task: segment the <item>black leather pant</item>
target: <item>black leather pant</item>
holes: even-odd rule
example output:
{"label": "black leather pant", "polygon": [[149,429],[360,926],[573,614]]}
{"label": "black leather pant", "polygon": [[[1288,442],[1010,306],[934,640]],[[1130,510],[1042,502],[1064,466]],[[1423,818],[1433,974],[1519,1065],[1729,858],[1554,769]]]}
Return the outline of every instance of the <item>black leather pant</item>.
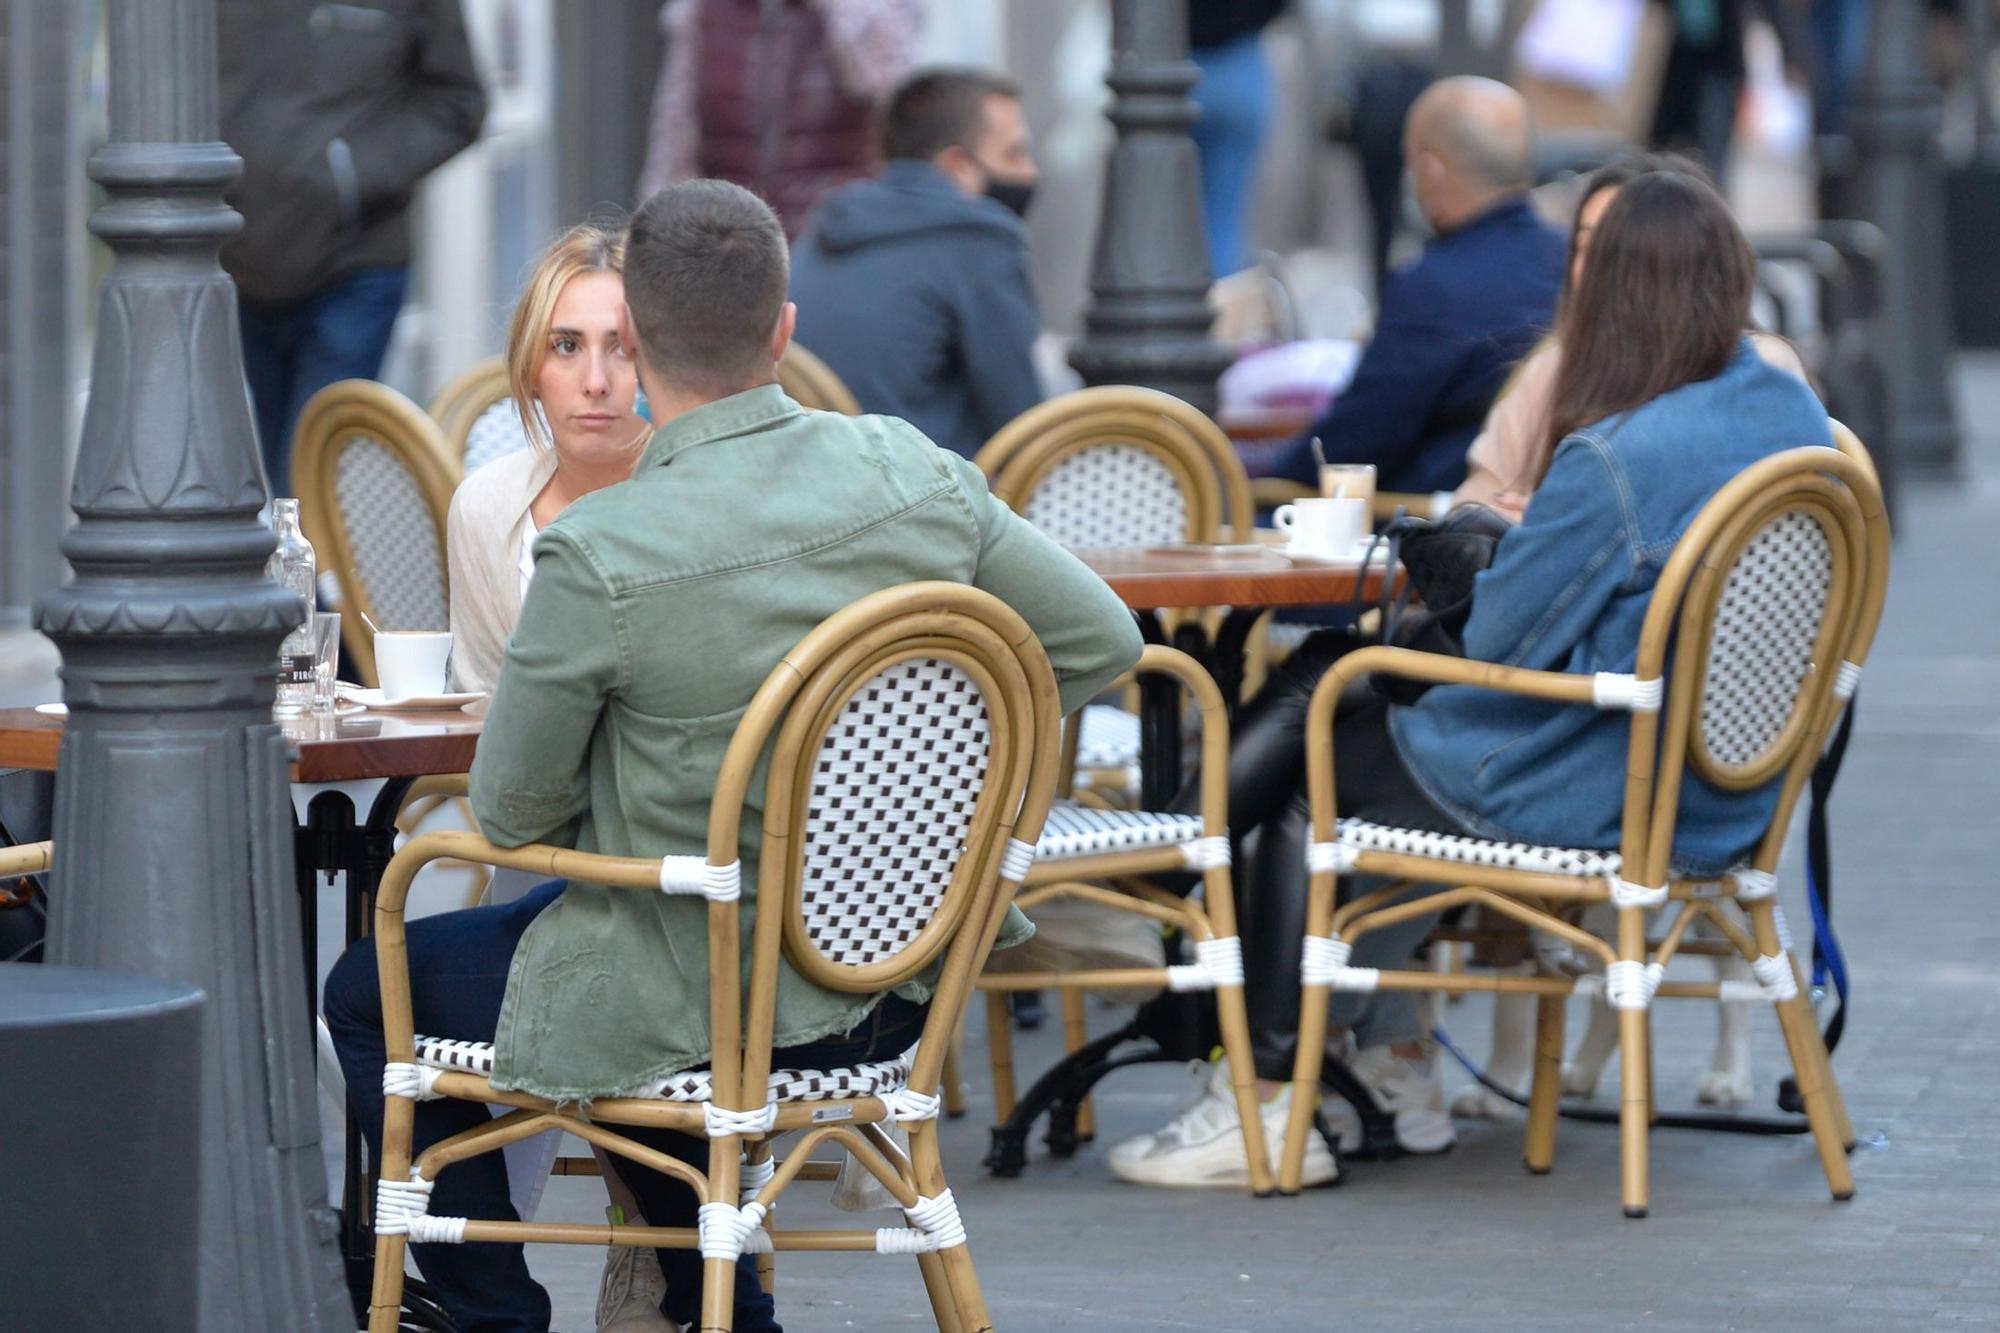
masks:
{"label": "black leather pant", "polygon": [[[1278,1081],[1291,1078],[1300,1009],[1300,955],[1306,920],[1309,879],[1304,858],[1311,836],[1305,769],[1306,717],[1313,689],[1335,660],[1360,643],[1342,630],[1325,630],[1310,636],[1233,720],[1228,780],[1229,816],[1240,930],[1245,953],[1246,999],[1257,1076]],[[1335,775],[1340,814],[1401,827],[1456,833],[1465,831],[1432,804],[1404,767],[1389,736],[1387,704],[1361,684],[1342,699],[1335,713]],[[1372,994],[1342,993],[1332,1000],[1330,1022],[1353,1029],[1363,1046],[1412,1040],[1424,1034],[1412,997],[1407,991]],[[1370,933],[1356,942],[1354,966],[1400,967],[1436,922],[1428,917]],[[1342,900],[1380,885],[1367,877],[1348,877],[1338,887]],[[1192,782],[1175,801],[1177,810],[1198,811],[1198,792]]]}

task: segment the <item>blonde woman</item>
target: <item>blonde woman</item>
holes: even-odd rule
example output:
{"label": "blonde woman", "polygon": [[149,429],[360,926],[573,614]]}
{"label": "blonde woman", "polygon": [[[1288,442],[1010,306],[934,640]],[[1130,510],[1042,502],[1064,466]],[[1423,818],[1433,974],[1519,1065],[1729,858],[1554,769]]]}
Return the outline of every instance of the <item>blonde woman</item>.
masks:
{"label": "blonde woman", "polygon": [[460,690],[492,691],[533,567],[531,553],[535,537],[574,500],[628,478],[652,427],[634,411],[637,383],[631,352],[619,343],[618,320],[624,297],[622,231],[589,222],[566,231],[546,250],[529,279],[512,317],[506,359],[512,398],[531,447],[501,457],[465,478],[452,500],[447,533],[454,680]]}
{"label": "blonde woman", "polygon": [[[561,234],[536,263],[511,318],[506,361],[513,402],[530,446],[498,458],[466,477],[453,497],[447,529],[453,674],[459,690],[493,690],[532,572],[535,537],[576,499],[627,479],[653,429],[635,410],[637,382],[633,357],[617,333],[623,301],[623,230],[588,222]],[[666,1287],[654,1250],[614,1245],[608,1253],[597,1306],[598,1333],[655,1333],[676,1328],[658,1309]],[[560,1136],[547,1135],[507,1150],[510,1192],[524,1216],[534,1211]],[[644,1223],[612,1162],[600,1156],[607,1191],[628,1222]],[[557,882],[532,889],[509,905],[514,911],[537,913],[565,887]],[[493,902],[506,902],[509,888],[496,878]]]}

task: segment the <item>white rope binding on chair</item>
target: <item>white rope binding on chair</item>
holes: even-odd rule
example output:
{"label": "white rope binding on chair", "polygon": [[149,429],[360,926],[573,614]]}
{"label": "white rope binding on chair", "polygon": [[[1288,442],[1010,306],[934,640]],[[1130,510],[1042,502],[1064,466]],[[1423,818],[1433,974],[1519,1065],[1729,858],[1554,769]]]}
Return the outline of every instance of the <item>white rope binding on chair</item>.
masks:
{"label": "white rope binding on chair", "polygon": [[775,1102],[768,1102],[763,1107],[746,1111],[731,1110],[718,1106],[712,1101],[703,1102],[705,1132],[709,1138],[767,1134],[774,1128],[778,1109]]}
{"label": "white rope binding on chair", "polygon": [[1168,989],[1176,992],[1210,990],[1225,986],[1241,987],[1245,982],[1240,937],[1228,936],[1194,942],[1196,961],[1191,964],[1170,966],[1166,969]]}
{"label": "white rope binding on chair", "polygon": [[1035,859],[1035,845],[1011,837],[1007,843],[1001,862],[1001,879],[1018,885],[1024,882],[1031,869]]}
{"label": "white rope binding on chair", "polygon": [[1308,873],[1329,873],[1342,876],[1354,870],[1359,855],[1355,849],[1341,842],[1315,842],[1308,845],[1306,856]]}
{"label": "white rope binding on chair", "polygon": [[443,1070],[409,1063],[390,1062],[384,1065],[383,1092],[385,1097],[403,1097],[421,1101],[439,1099],[444,1095],[435,1091],[435,1085]]}
{"label": "white rope binding on chair", "polygon": [[1735,882],[1738,901],[1750,902],[1768,898],[1777,892],[1777,878],[1774,872],[1747,867],[1729,871],[1729,877]]}
{"label": "white rope binding on chair", "polygon": [[1860,664],[1849,661],[1842,661],[1837,670],[1834,691],[1834,696],[1844,702],[1852,698],[1858,687],[1864,670]]}
{"label": "white rope binding on chair", "polygon": [[875,1094],[900,1124],[937,1119],[941,1106],[941,1096],[936,1094],[922,1094],[906,1085]]}
{"label": "white rope binding on chair", "polygon": [[1751,961],[1751,966],[1764,998],[1779,1004],[1796,998],[1798,990],[1788,954],[1762,956]]}
{"label": "white rope binding on chair", "polygon": [[1630,960],[1619,960],[1607,965],[1604,983],[1604,993],[1607,1001],[1613,1008],[1644,1010],[1649,1007],[1661,982],[1665,968],[1658,963],[1648,964]]}
{"label": "white rope binding on chair", "polygon": [[1611,903],[1617,908],[1637,908],[1648,909],[1660,906],[1668,900],[1669,891],[1666,885],[1650,887],[1632,883],[1614,874],[1608,877]]}
{"label": "white rope binding on chair", "polygon": [[737,859],[722,865],[709,864],[704,856],[665,856],[661,858],[660,886],[662,893],[672,895],[699,895],[718,903],[738,901],[741,891],[741,865]]}
{"label": "white rope binding on chair", "polygon": [[769,1209],[754,1201],[741,1207],[724,1202],[702,1204],[698,1210],[698,1235],[700,1252],[704,1259],[738,1260],[744,1253],[769,1253],[773,1248],[768,1233],[763,1230],[762,1222]]}
{"label": "white rope binding on chair", "polygon": [[904,1210],[913,1227],[907,1228],[881,1228],[876,1231],[876,1251],[885,1254],[923,1254],[964,1245],[968,1237],[951,1191],[947,1188],[934,1197],[919,1196],[914,1205]]}
{"label": "white rope binding on chair", "polygon": [[1787,918],[1781,906],[1774,905],[1772,910],[1774,927],[1780,947],[1781,952],[1788,954],[1793,953],[1794,945]]}
{"label": "white rope binding on chair", "polygon": [[1225,834],[1197,839],[1181,845],[1180,849],[1188,868],[1204,871],[1211,869],[1228,868],[1231,864],[1231,853],[1229,839]]}
{"label": "white rope binding on chair", "polygon": [[774,1158],[767,1156],[761,1161],[743,1160],[740,1170],[740,1187],[739,1192],[742,1203],[747,1206],[775,1176],[776,1163]]}
{"label": "white rope binding on chair", "polygon": [[406,1235],[414,1243],[462,1243],[468,1219],[461,1217],[431,1217],[428,1213],[429,1199],[435,1182],[423,1178],[414,1168],[409,1179],[404,1182],[386,1178],[379,1180],[374,1229],[377,1235]]}
{"label": "white rope binding on chair", "polygon": [[1593,704],[1600,709],[1621,709],[1634,712],[1659,712],[1664,695],[1664,680],[1660,677],[1642,681],[1631,673],[1598,672],[1593,675],[1592,684]]}
{"label": "white rope binding on chair", "polygon": [[1340,972],[1345,969],[1352,952],[1352,945],[1336,936],[1324,937],[1307,934],[1304,938],[1304,945],[1301,962],[1301,982],[1305,985],[1332,985]]}

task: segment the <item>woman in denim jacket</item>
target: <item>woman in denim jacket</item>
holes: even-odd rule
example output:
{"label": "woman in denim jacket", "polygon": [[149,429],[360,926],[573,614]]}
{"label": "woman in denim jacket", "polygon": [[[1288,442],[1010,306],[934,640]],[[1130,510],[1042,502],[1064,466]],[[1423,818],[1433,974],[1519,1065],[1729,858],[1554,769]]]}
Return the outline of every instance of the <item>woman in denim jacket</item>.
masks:
{"label": "woman in denim jacket", "polygon": [[[1628,180],[1604,215],[1556,333],[1564,351],[1549,409],[1550,466],[1518,526],[1499,544],[1492,566],[1479,575],[1463,648],[1472,659],[1556,672],[1631,672],[1641,625],[1659,573],[1690,521],[1723,485],[1762,457],[1794,447],[1832,444],[1826,412],[1803,381],[1761,359],[1747,335],[1755,260],[1722,199],[1697,174],[1667,168]],[[1627,726],[1624,717],[1461,686],[1438,686],[1408,707],[1369,697],[1343,700],[1336,718],[1336,785],[1343,814],[1392,825],[1526,843],[1616,848],[1622,809]],[[1232,771],[1233,833],[1260,833],[1247,875],[1243,917],[1253,1049],[1266,1099],[1267,1130],[1283,1130],[1299,1003],[1298,942],[1306,896],[1304,771],[1293,761],[1261,774],[1255,801],[1237,802],[1239,775]],[[1411,1009],[1396,1032],[1355,1013],[1366,997],[1336,997],[1334,1022],[1358,1024],[1364,1049],[1351,1067],[1394,1118],[1405,1151],[1439,1151],[1453,1141],[1434,1061]],[[1226,1073],[1217,1072],[1202,1100],[1163,1130],[1115,1146],[1108,1160],[1117,1175],[1147,1184],[1222,1184],[1247,1176]],[[1703,874],[1727,868],[1769,824],[1777,788],[1727,793],[1687,774],[1672,859],[1675,869]],[[1432,923],[1370,933],[1357,947],[1355,965],[1397,966]],[[1333,1179],[1334,1163],[1315,1138],[1308,1159],[1307,1183]]]}

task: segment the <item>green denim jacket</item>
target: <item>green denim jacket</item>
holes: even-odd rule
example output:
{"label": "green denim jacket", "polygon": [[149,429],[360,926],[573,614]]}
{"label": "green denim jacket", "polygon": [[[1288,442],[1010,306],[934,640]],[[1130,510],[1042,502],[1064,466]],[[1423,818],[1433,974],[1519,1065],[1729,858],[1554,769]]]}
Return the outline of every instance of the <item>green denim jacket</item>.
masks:
{"label": "green denim jacket", "polygon": [[[825,617],[867,594],[911,581],[943,579],[979,586],[1013,606],[1036,631],[1055,669],[1065,710],[1074,709],[1135,663],[1142,647],[1132,617],[1099,578],[989,495],[981,473],[898,419],[807,412],[771,385],[714,402],[666,423],[648,445],[630,481],[579,499],[537,539],[535,575],[510,642],[471,774],[472,804],[483,833],[501,847],[543,842],[638,858],[703,852],[712,791],[724,752],[751,697],[781,656]],[[574,883],[526,932],[513,959],[496,1039],[495,1086],[564,1100],[609,1095],[698,1065],[709,1059],[706,902]],[[797,1045],[851,1029],[876,999],[820,989],[786,967],[780,976],[775,1043]],[[743,881],[754,885],[762,822],[753,806],[742,823]],[[1012,912],[1002,941],[1024,940],[1033,928]],[[755,905],[747,893],[743,903],[746,967]],[[905,993],[924,1000],[929,987],[914,983]]]}

